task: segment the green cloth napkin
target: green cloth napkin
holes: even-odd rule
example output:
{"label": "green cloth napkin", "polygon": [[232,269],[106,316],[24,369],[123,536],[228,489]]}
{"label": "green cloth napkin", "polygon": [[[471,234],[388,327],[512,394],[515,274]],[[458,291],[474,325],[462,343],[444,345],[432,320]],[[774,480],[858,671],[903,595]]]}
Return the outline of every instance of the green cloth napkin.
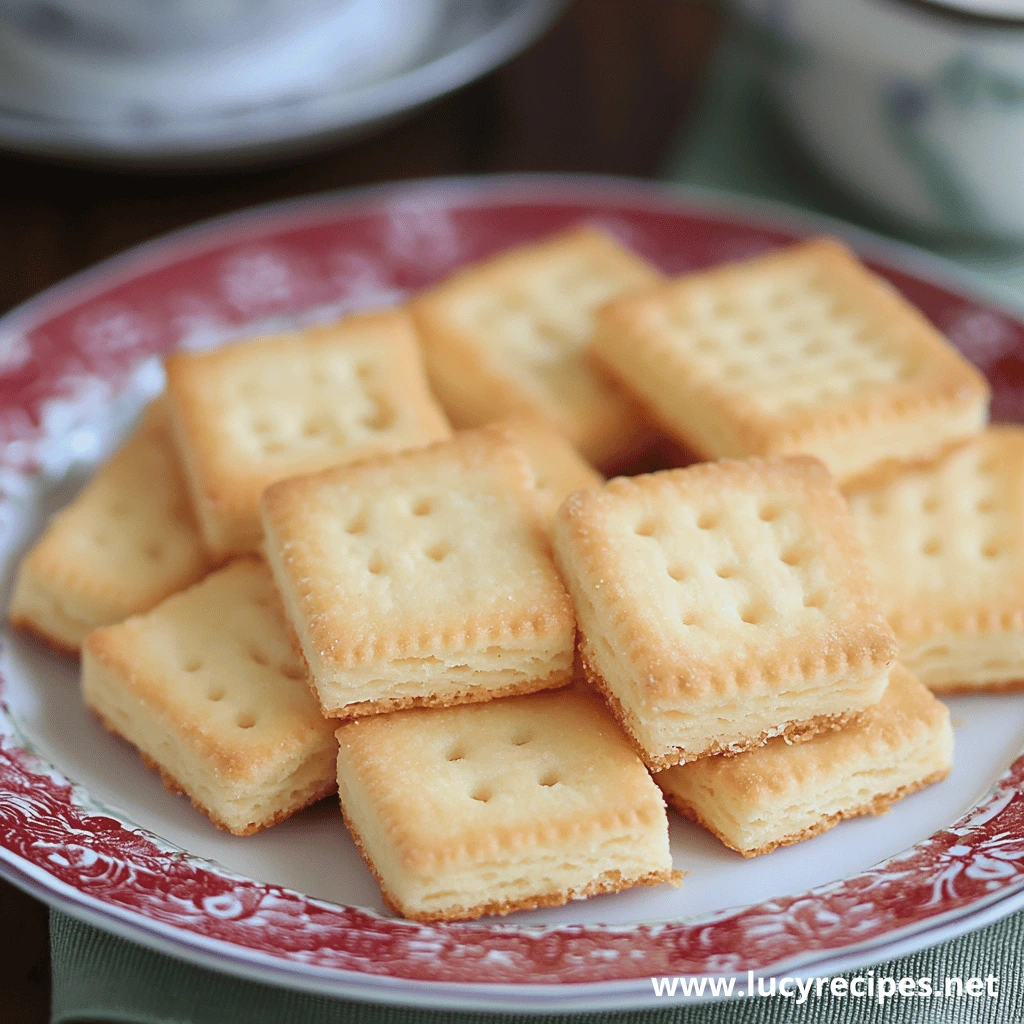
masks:
{"label": "green cloth napkin", "polygon": [[[179,962],[99,931],[55,911],[50,915],[53,979],[52,1022],[99,1020],[144,1024],[253,1024],[286,1021],[290,1024],[438,1024],[445,1020],[500,1022],[538,1020],[513,1014],[500,1016],[393,1008],[335,1000],[241,981]],[[876,1024],[892,1022],[950,1024],[1006,1024],[1024,1019],[1024,973],[1020,969],[1024,947],[1024,912],[968,936],[874,968],[877,976],[895,977],[999,977],[999,997],[921,1000],[896,997],[881,1006],[876,1000],[825,996],[802,1004],[780,997],[696,1005],[665,1004],[665,1008],[634,1012],[551,1017],[552,1021],[687,1024],[776,1024],[827,1021],[833,1024]],[[726,42],[710,74],[706,95],[678,153],[666,169],[665,178],[771,199],[825,212],[886,232],[886,224],[875,214],[854,204],[814,171],[792,143],[751,71],[752,61],[739,39]],[[977,247],[932,242],[932,246],[999,284],[1024,287],[1024,257]]]}

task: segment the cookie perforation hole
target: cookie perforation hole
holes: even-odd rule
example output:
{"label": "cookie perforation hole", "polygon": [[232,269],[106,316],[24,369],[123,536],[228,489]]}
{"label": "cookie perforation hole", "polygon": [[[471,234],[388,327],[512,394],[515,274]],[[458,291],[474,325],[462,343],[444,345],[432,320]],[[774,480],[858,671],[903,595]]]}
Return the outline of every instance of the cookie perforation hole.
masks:
{"label": "cookie perforation hole", "polygon": [[687,574],[684,568],[680,566],[672,566],[667,569],[667,573],[672,580],[681,583],[687,579]]}
{"label": "cookie perforation hole", "polygon": [[279,667],[278,670],[279,674],[285,678],[298,681],[307,679],[307,675],[304,669],[300,666],[287,664]]}
{"label": "cookie perforation hole", "polygon": [[372,375],[372,365],[367,362],[361,362],[356,365],[355,370],[356,375],[359,379],[366,380]]}
{"label": "cookie perforation hole", "polygon": [[803,559],[803,554],[799,549],[791,548],[782,553],[780,557],[782,562],[788,566],[795,567],[799,565]]}
{"label": "cookie perforation hole", "polygon": [[823,608],[827,600],[827,596],[822,592],[814,592],[804,596],[804,602],[805,607],[819,609]]}
{"label": "cookie perforation hole", "polygon": [[490,801],[493,796],[493,791],[488,787],[478,787],[471,793],[471,799],[475,801],[485,803]]}
{"label": "cookie perforation hole", "polygon": [[453,550],[452,545],[446,542],[440,542],[428,548],[425,552],[428,558],[435,562],[442,562]]}
{"label": "cookie perforation hole", "polygon": [[379,396],[375,396],[370,398],[374,405],[374,410],[362,418],[362,424],[372,430],[385,430],[393,424],[396,418],[396,413],[388,400]]}
{"label": "cookie perforation hole", "polygon": [[532,735],[521,733],[513,736],[511,743],[512,745],[517,747],[526,745],[532,741]]}
{"label": "cookie perforation hole", "polygon": [[269,455],[279,454],[285,450],[285,445],[279,441],[269,441],[263,445],[263,453]]}
{"label": "cookie perforation hole", "polygon": [[655,534],[657,527],[656,521],[652,519],[644,519],[635,528],[636,535],[644,537],[650,537]]}
{"label": "cookie perforation hole", "polygon": [[735,577],[738,572],[738,567],[734,565],[728,564],[719,567],[716,571],[717,576],[722,579],[729,579]]}
{"label": "cookie perforation hole", "polygon": [[932,557],[936,556],[941,552],[942,546],[940,540],[936,538],[929,538],[922,546],[922,553],[927,556]]}
{"label": "cookie perforation hole", "polygon": [[226,695],[226,689],[222,686],[211,686],[207,693],[207,699],[212,702],[218,702],[224,699]]}
{"label": "cookie perforation hole", "polygon": [[984,558],[989,559],[994,559],[1000,556],[1001,550],[998,544],[993,542],[989,542],[982,547],[981,552]]}
{"label": "cookie perforation hole", "polygon": [[686,626],[695,626],[699,624],[699,618],[696,612],[688,611],[681,616],[681,623]]}
{"label": "cookie perforation hole", "polygon": [[270,419],[263,417],[255,418],[251,423],[251,428],[254,433],[262,435],[272,432],[274,424]]}
{"label": "cookie perforation hole", "polygon": [[556,772],[550,771],[542,775],[538,781],[540,786],[549,788],[558,784],[560,780]]}
{"label": "cookie perforation hole", "polygon": [[347,523],[345,527],[345,532],[352,535],[356,535],[365,531],[367,527],[367,518],[365,513],[360,512]]}
{"label": "cookie perforation hole", "polygon": [[236,726],[240,729],[246,730],[254,727],[257,722],[257,717],[253,712],[245,711],[239,714],[236,718]]}
{"label": "cookie perforation hole", "polygon": [[922,502],[922,510],[928,513],[933,513],[938,510],[940,503],[939,498],[935,495],[927,495]]}
{"label": "cookie perforation hole", "polygon": [[413,505],[411,510],[413,515],[418,517],[427,516],[433,511],[434,507],[432,499],[424,497],[417,500]]}
{"label": "cookie perforation hole", "polygon": [[145,546],[144,551],[145,556],[151,561],[159,561],[163,556],[164,552],[162,546],[156,543],[150,543]]}
{"label": "cookie perforation hole", "polygon": [[374,575],[382,574],[384,570],[384,561],[382,557],[379,553],[374,553],[371,557],[367,566],[368,572]]}
{"label": "cookie perforation hole", "polygon": [[767,617],[767,611],[763,606],[757,605],[750,605],[743,609],[740,616],[743,623],[751,625],[758,625],[763,623]]}
{"label": "cookie perforation hole", "polygon": [[991,499],[983,499],[978,502],[976,507],[978,512],[983,513],[990,513],[994,510],[995,504]]}
{"label": "cookie perforation hole", "polygon": [[718,526],[719,520],[716,514],[709,512],[705,512],[700,514],[697,520],[697,525],[700,530],[711,530]]}
{"label": "cookie perforation hole", "polygon": [[446,760],[450,762],[457,762],[465,759],[466,755],[466,749],[461,745],[457,745],[449,750],[448,754],[446,756]]}
{"label": "cookie perforation hole", "polygon": [[763,505],[759,510],[759,518],[765,522],[772,522],[778,519],[780,514],[780,510],[778,506],[771,504]]}
{"label": "cookie perforation hole", "polygon": [[185,672],[190,673],[194,673],[200,670],[203,666],[201,659],[195,658],[191,658],[186,661],[183,667]]}
{"label": "cookie perforation hole", "polygon": [[252,662],[262,667],[266,667],[269,665],[269,661],[265,655],[259,650],[254,649],[251,650],[249,655]]}

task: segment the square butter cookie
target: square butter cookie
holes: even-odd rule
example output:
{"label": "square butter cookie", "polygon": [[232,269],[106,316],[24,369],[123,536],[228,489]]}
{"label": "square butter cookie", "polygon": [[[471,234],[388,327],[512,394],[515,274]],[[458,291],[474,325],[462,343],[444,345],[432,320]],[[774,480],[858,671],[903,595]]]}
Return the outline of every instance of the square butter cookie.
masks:
{"label": "square butter cookie", "polygon": [[546,239],[505,251],[456,273],[412,302],[433,388],[455,427],[475,427],[518,412],[538,417],[567,437],[594,465],[605,466],[638,448],[650,433],[638,406],[589,364],[587,353],[598,307],[611,298],[661,280],[659,272],[597,228],[585,226],[573,228]]}
{"label": "square butter cookie", "polygon": [[898,799],[945,778],[952,766],[953,736],[948,710],[903,666],[895,665],[883,698],[840,729],[821,733],[800,744],[786,744],[782,738],[770,739],[764,746],[730,757],[710,757],[669,769],[654,776],[672,806],[716,835],[724,844],[749,858],[820,834],[845,819],[861,815],[885,813]]}
{"label": "square butter cookie", "polygon": [[90,633],[83,646],[82,685],[84,700],[109,729],[140,749],[145,763],[158,769],[168,789],[182,792],[219,827],[242,836],[273,825],[334,790],[336,749],[332,726],[321,717],[307,682],[305,665],[292,647],[269,570],[255,557],[233,561],[193,587],[166,600],[150,612]]}
{"label": "square butter cookie", "polygon": [[204,352],[182,352],[166,357],[168,391],[177,441],[207,546],[218,558],[260,549],[259,499],[264,488],[278,480],[338,464],[425,444],[451,435],[449,426],[428,389],[411,320],[400,310],[350,316],[333,325],[312,327],[295,334],[262,338]]}
{"label": "square butter cookie", "polygon": [[889,467],[872,479],[862,479],[846,494],[881,601],[900,645],[900,658],[927,686],[944,693],[1024,688],[1024,430],[1001,425],[991,428],[930,464],[904,468]]}
{"label": "square butter cookie", "polygon": [[888,459],[911,460],[938,453],[946,443],[975,434],[988,421],[988,383],[895,288],[866,268],[836,240],[820,239],[787,247],[752,260],[678,278],[646,292],[616,300],[604,308],[594,342],[594,356],[638,397],[671,435],[707,458],[806,453],[820,457],[837,477],[845,481]]}
{"label": "square butter cookie", "polygon": [[666,815],[662,795],[616,725],[594,696],[573,689],[452,708],[410,710],[349,722],[339,728],[338,784],[344,818],[389,905],[406,917],[422,920],[457,920],[553,905],[597,893],[678,880],[670,858]]}
{"label": "square butter cookie", "polygon": [[325,716],[352,717],[420,705],[440,705],[488,700],[497,696],[560,686],[570,681],[575,625],[572,605],[555,568],[538,515],[529,467],[519,447],[487,430],[464,432],[427,448],[284,481],[269,488],[264,497],[266,551],[290,621],[298,636]]}
{"label": "square butter cookie", "polygon": [[896,641],[880,610],[844,499],[824,466],[810,456],[711,463],[608,482],[602,489],[574,493],[556,514],[554,550],[576,607],[583,665],[589,680],[603,693],[652,771],[720,752],[734,752],[762,744],[771,736],[800,737],[837,725],[880,698],[896,655]]}
{"label": "square butter cookie", "polygon": [[92,630],[148,610],[168,596],[200,579],[209,565],[172,439],[165,401],[159,399],[151,405],[124,446],[100,468],[72,502],[52,518],[44,533],[19,564],[9,615],[14,627],[37,635],[59,650],[77,653],[85,636]]}

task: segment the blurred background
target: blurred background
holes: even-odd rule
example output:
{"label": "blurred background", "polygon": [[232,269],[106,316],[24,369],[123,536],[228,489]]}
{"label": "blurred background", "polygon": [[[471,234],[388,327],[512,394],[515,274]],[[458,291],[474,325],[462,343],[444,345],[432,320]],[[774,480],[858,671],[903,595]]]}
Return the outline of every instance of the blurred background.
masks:
{"label": "blurred background", "polygon": [[[0,0],[0,313],[83,268],[161,233],[258,203],[372,183],[444,175],[508,172],[591,172],[663,178],[828,212],[940,251],[1007,286],[1024,288],[1024,0],[549,0]],[[44,908],[0,882],[0,1018],[29,1022],[47,1020],[50,972]]]}
{"label": "blurred background", "polygon": [[[160,82],[151,82],[145,70],[162,58],[110,29],[110,78],[102,74],[106,13],[122,5],[120,0],[0,0],[0,69],[14,67],[16,54],[35,72],[40,89],[31,118],[25,81],[0,83],[0,310],[8,308],[56,280],[152,236],[215,215],[266,201],[369,183],[439,175],[512,171],[592,171],[647,176],[656,173],[692,102],[722,20],[715,7],[678,0],[577,0],[290,0],[250,0],[272,26],[280,5],[309,20],[348,20],[330,52],[317,55],[341,81],[340,96],[327,95],[332,81],[279,81],[279,63],[266,57],[266,42],[187,41],[182,24],[171,31]],[[28,29],[42,19],[44,43],[63,25],[52,51],[72,50],[66,18],[78,10],[100,38],[61,66]],[[199,67],[237,63],[236,75],[184,88]],[[345,31],[356,37],[362,79],[344,76]],[[210,26],[211,34],[229,32],[231,0],[194,5],[226,12]],[[293,60],[309,61],[307,31],[302,28]],[[86,81],[93,107],[82,102],[78,79]],[[164,7],[191,9],[192,0],[167,1]],[[124,7],[151,11],[159,5],[124,2]],[[212,103],[214,88],[224,90],[225,106]],[[50,117],[38,112],[46,100],[58,111]],[[276,81],[260,83],[265,62]],[[136,102],[132,89],[146,91],[146,104]],[[16,152],[59,154],[45,160]],[[373,45],[379,46],[381,62],[373,66]],[[391,52],[391,30],[402,52]],[[173,117],[179,97],[186,114]],[[17,102],[21,121],[7,115]]]}

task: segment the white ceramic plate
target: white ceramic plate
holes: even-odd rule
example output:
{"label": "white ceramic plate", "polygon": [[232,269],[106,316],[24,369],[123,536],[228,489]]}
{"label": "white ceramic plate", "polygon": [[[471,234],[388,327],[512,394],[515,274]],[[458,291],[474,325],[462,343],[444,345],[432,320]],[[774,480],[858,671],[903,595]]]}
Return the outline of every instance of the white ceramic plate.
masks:
{"label": "white ceramic plate", "polygon": [[[691,873],[683,888],[642,889],[475,924],[428,926],[399,921],[385,911],[376,886],[349,839],[333,801],[326,801],[265,833],[241,839],[220,832],[142,767],[134,750],[105,733],[80,704],[76,664],[22,637],[5,635],[0,660],[0,872],[37,895],[101,926],[208,966],[285,985],[367,999],[441,1006],[567,1010],[640,1006],[653,1000],[650,975],[822,973],[859,966],[944,939],[1011,911],[1024,901],[1024,761],[1016,761],[1024,736],[1024,696],[963,697],[950,700],[958,749],[950,779],[900,802],[887,816],[849,821],[812,840],[747,862],[692,824],[672,815],[674,863]],[[158,354],[176,346],[200,346],[391,301],[470,260],[583,219],[596,220],[671,273],[753,253],[813,231],[842,233],[926,312],[993,380],[996,416],[1018,418],[1024,410],[1024,325],[1013,310],[964,286],[933,260],[832,223],[790,216],[761,205],[721,205],[705,195],[631,182],[581,178],[502,178],[396,186],[321,198],[239,214],[144,246],[38,297],[0,322],[0,565],[8,589],[14,560],[117,441],[140,406],[163,386]]]}

